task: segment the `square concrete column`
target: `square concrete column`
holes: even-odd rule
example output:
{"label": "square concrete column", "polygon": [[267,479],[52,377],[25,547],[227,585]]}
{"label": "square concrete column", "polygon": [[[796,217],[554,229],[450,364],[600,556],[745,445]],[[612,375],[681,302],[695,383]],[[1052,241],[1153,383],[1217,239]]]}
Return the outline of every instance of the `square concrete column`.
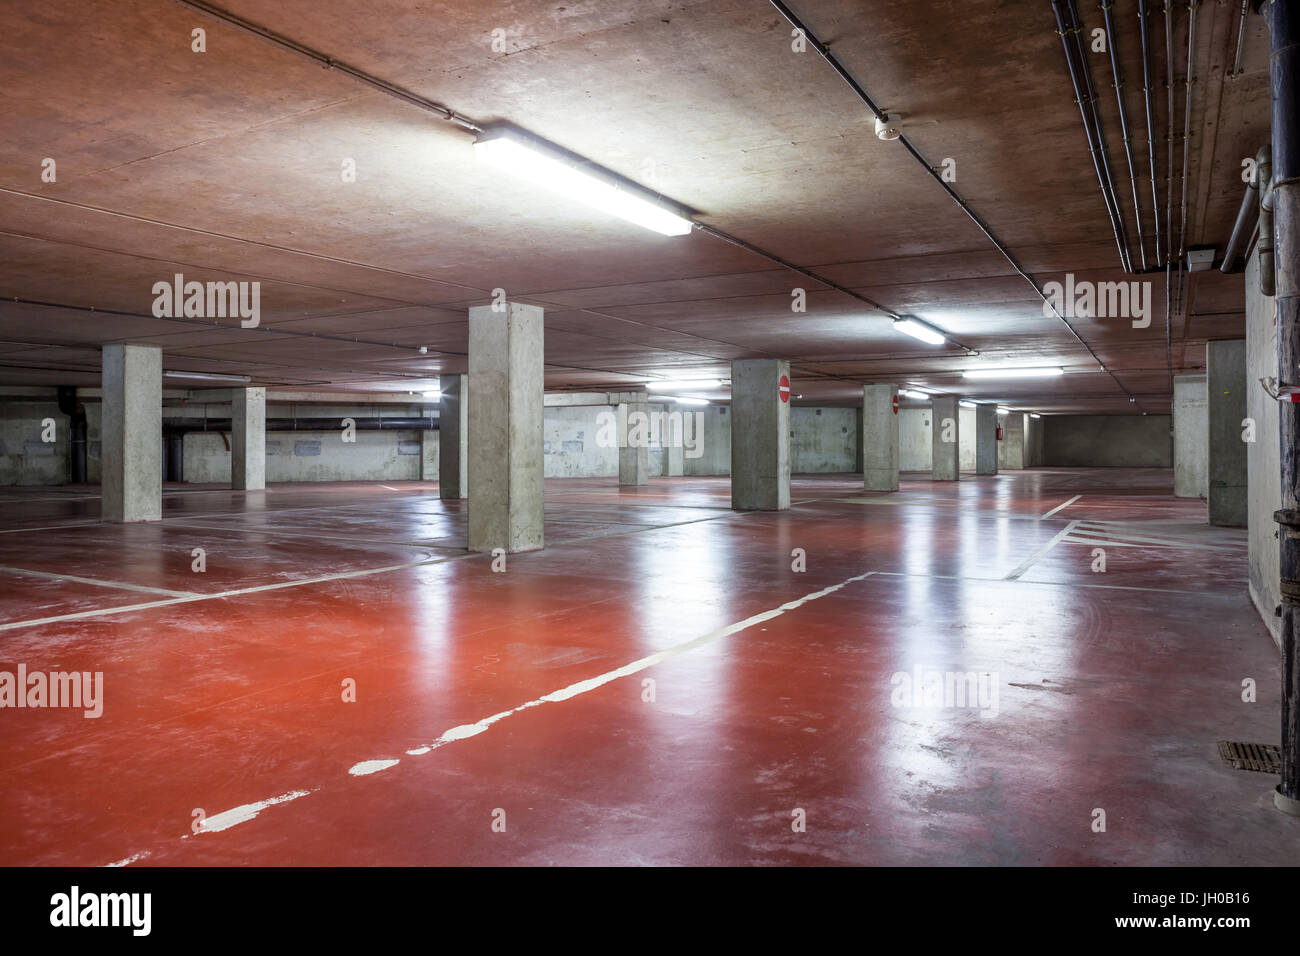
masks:
{"label": "square concrete column", "polygon": [[1209,426],[1207,396],[1207,376],[1202,374],[1175,375],[1173,382],[1174,391],[1172,406],[1174,473],[1174,492],[1177,497],[1206,498],[1208,494],[1208,454]]}
{"label": "square concrete column", "polygon": [[758,359],[732,361],[731,484],[733,509],[743,511],[771,511],[788,509],[790,505],[790,468],[789,361],[776,359]]}
{"label": "square concrete column", "polygon": [[865,474],[864,451],[864,409],[855,409],[855,434],[857,438],[855,445],[855,455],[854,474]]}
{"label": "square concrete column", "polygon": [[647,485],[649,480],[649,448],[650,426],[648,401],[622,402],[617,407],[617,424],[619,440],[619,486],[638,486]]}
{"label": "square concrete column", "polygon": [[261,490],[265,489],[266,413],[266,391],[264,387],[253,387],[232,390],[232,464],[231,468],[232,490]]}
{"label": "square concrete column", "polygon": [[931,401],[932,407],[932,479],[937,481],[960,480],[960,417],[959,398],[955,396],[934,396]]}
{"label": "square concrete column", "polygon": [[509,302],[502,305],[472,307],[469,311],[468,415],[467,420],[468,486],[475,492],[468,500],[468,550],[486,553],[499,548],[507,552],[535,550],[543,547],[543,416],[544,394],[543,365],[543,309],[533,306]]}
{"label": "square concrete column", "polygon": [[155,521],[161,519],[162,451],[162,375],[161,350],[155,347],[124,345],[104,345],[102,352],[102,407],[101,411],[102,519],[109,522]]}
{"label": "square concrete column", "polygon": [[678,413],[682,416],[682,426],[680,430],[670,428],[666,429],[667,433],[662,438],[664,453],[664,475],[672,477],[684,475],[685,430],[689,425],[686,418],[690,410],[683,410]]}
{"label": "square concrete column", "polygon": [[438,468],[439,493],[440,499],[463,499],[467,497],[468,477],[468,386],[465,375],[441,375],[440,380],[440,392]]}
{"label": "square concrete column", "polygon": [[440,440],[440,431],[428,430],[421,430],[420,435],[420,443],[421,449],[419,471],[419,480],[426,482],[439,482]]}
{"label": "square concrete column", "polygon": [[1243,526],[1247,525],[1247,452],[1243,434],[1246,411],[1246,344],[1244,340],[1208,341],[1206,367],[1208,406],[1208,504],[1209,522],[1214,525]]}
{"label": "square concrete column", "polygon": [[861,412],[861,427],[859,442],[865,491],[896,491],[899,487],[899,423],[897,401],[897,386],[892,384],[869,384],[864,386],[864,403]]}
{"label": "square concrete column", "polygon": [[976,475],[996,475],[998,471],[998,444],[996,432],[998,424],[996,405],[978,404],[975,410],[976,433],[975,438],[976,462]]}
{"label": "square concrete column", "polygon": [[1012,412],[1003,418],[1003,440],[998,443],[998,469],[1013,469],[1018,470],[1027,467],[1026,441],[1028,416],[1024,413]]}

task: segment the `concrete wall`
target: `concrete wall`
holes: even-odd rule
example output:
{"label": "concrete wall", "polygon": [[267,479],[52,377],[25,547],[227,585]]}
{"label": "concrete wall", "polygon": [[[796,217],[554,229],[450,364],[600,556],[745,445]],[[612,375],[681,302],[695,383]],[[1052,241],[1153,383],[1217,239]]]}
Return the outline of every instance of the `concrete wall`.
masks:
{"label": "concrete wall", "polygon": [[601,422],[598,417],[601,412],[614,412],[614,406],[587,406],[553,407],[549,406],[544,409],[543,435],[544,449],[544,475],[548,478],[567,477],[618,476],[619,451],[616,445],[601,448],[596,441]]}
{"label": "concrete wall", "polygon": [[1172,468],[1173,456],[1172,419],[1170,415],[1115,415],[1111,416],[1048,416],[1038,420],[1044,423],[1044,464],[1049,467],[1151,467]]}
{"label": "concrete wall", "polygon": [[900,471],[931,471],[933,458],[932,439],[932,412],[930,407],[900,409]]}
{"label": "concrete wall", "polygon": [[1177,497],[1206,498],[1208,494],[1208,444],[1209,424],[1205,374],[1179,375],[1174,377],[1173,415],[1174,433],[1174,492]]}
{"label": "concrete wall", "polygon": [[860,410],[852,408],[828,408],[794,407],[791,411],[791,471],[796,474],[825,473],[851,473],[855,471],[858,440],[856,430]]}
{"label": "concrete wall", "polygon": [[[374,480],[420,480],[422,454],[421,431],[356,431],[356,442],[342,442],[340,430],[325,432],[268,432],[266,436],[266,478],[267,482]],[[185,435],[183,473],[186,483],[229,483],[231,471],[231,454],[221,433],[193,432]]]}
{"label": "concrete wall", "polygon": [[[49,389],[49,399],[36,396],[20,399],[0,399],[0,485],[61,485],[67,481],[70,440],[70,419],[59,411],[54,389]],[[98,482],[101,477],[101,417],[99,401],[85,402],[87,418],[87,481]],[[54,443],[42,442],[42,421],[47,418],[55,419]]]}
{"label": "concrete wall", "polygon": [[688,476],[717,476],[730,474],[730,449],[731,417],[730,408],[724,405],[702,407],[704,413],[702,434],[696,436],[701,454],[696,459],[683,455],[683,473]]}
{"label": "concrete wall", "polygon": [[1281,507],[1280,450],[1278,404],[1258,384],[1258,379],[1278,376],[1274,298],[1261,295],[1259,288],[1258,257],[1252,253],[1245,277],[1247,363],[1246,415],[1255,422],[1255,442],[1247,443],[1248,489],[1247,509],[1249,594],[1264,622],[1280,645],[1280,619],[1274,614],[1281,601],[1279,590],[1279,543],[1276,535],[1279,527],[1272,519],[1273,512]]}

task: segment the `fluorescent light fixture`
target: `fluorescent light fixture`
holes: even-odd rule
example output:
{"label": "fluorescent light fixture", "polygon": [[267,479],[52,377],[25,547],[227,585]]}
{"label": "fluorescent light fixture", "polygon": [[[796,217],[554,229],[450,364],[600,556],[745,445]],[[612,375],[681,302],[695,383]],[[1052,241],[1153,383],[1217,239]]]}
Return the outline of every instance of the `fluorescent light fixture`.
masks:
{"label": "fluorescent light fixture", "polygon": [[670,397],[669,400],[679,404],[697,406],[704,406],[710,404],[708,400],[694,397]]}
{"label": "fluorescent light fixture", "polygon": [[434,401],[440,400],[441,391],[439,390],[422,391],[422,396],[427,399],[436,400]]}
{"label": "fluorescent light fixture", "polygon": [[574,201],[667,236],[681,236],[691,232],[693,224],[689,219],[673,211],[649,194],[639,195],[633,186],[619,182],[611,174],[590,165],[585,168],[558,149],[538,139],[508,130],[483,134],[475,142],[475,153],[480,160]]}
{"label": "fluorescent light fixture", "polygon": [[961,407],[970,408],[976,408],[976,403],[969,401],[960,401],[959,404]]}
{"label": "fluorescent light fixture", "polygon": [[902,397],[927,400],[933,397],[928,393],[913,389],[900,389],[898,394]]}
{"label": "fluorescent light fixture", "polygon": [[911,317],[893,320],[893,326],[896,331],[906,334],[929,344],[940,345],[947,341],[945,333],[926,323]]}
{"label": "fluorescent light fixture", "polygon": [[251,377],[243,375],[216,373],[195,372],[175,370],[163,370],[163,378],[170,378],[187,380],[245,384],[251,382]]}
{"label": "fluorescent light fixture", "polygon": [[1059,367],[1014,367],[1010,368],[1000,368],[967,369],[962,372],[963,377],[980,379],[993,378],[1014,378],[1059,376],[1064,374],[1064,370]]}
{"label": "fluorescent light fixture", "polygon": [[1003,407],[998,407],[996,410],[996,414],[999,416],[1006,416],[1010,414],[1010,409]]}
{"label": "fluorescent light fixture", "polygon": [[1040,419],[1041,415],[1037,413],[1030,413],[1030,417],[1033,419]]}
{"label": "fluorescent light fixture", "polygon": [[676,391],[680,390],[687,391],[712,389],[723,386],[724,381],[716,379],[701,379],[697,380],[665,380],[648,382],[645,387],[652,391]]}

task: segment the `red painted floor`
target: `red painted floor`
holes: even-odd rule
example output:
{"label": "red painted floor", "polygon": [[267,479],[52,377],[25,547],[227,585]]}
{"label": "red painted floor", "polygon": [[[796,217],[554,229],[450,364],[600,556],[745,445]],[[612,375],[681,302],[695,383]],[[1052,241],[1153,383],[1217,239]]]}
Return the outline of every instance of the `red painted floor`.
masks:
{"label": "red painted floor", "polygon": [[[909,475],[896,495],[864,494],[852,476],[798,477],[786,514],[731,513],[727,479],[661,479],[629,492],[604,479],[547,481],[547,549],[509,558],[504,574],[464,551],[465,503],[441,503],[432,484],[277,485],[262,493],[169,486],[160,524],[100,526],[95,488],[0,490],[0,670],[103,672],[103,717],[52,709],[0,709],[0,864],[813,864],[1294,864],[1300,861],[1300,823],[1271,809],[1271,776],[1227,769],[1216,756],[1218,739],[1277,743],[1279,654],[1246,597],[1245,532],[1207,527],[1203,502],[1173,499],[1167,470],[1046,469],[940,484]],[[981,706],[906,707],[895,674],[983,673]],[[1241,702],[1242,679],[1257,681],[1258,702]],[[398,761],[366,776],[349,772],[371,761]],[[193,548],[205,550],[206,572],[191,571]],[[341,700],[344,680],[356,681],[356,703]],[[792,571],[793,550],[805,552],[806,572]],[[1105,810],[1106,832],[1093,832],[1095,810]]]}

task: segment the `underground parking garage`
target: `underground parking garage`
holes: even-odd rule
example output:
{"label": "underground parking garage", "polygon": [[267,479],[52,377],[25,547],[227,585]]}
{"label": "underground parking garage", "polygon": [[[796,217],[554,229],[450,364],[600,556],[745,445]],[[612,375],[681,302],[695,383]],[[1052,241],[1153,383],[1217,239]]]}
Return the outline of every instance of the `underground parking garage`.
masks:
{"label": "underground parking garage", "polygon": [[[978,866],[1009,893],[1105,870],[1110,881],[1071,899],[1071,920],[1169,919],[1161,893],[1188,891],[1187,878],[1127,878],[1134,867],[1204,867],[1196,887],[1218,893],[1173,918],[1267,923],[1238,891],[1261,873],[1300,862],[1300,266],[1300,10],[1288,2],[611,0],[592,4],[303,0],[50,0],[6,4],[0,24],[0,863],[39,883],[41,927],[147,931],[139,907],[110,914],[92,893],[232,887],[235,866],[283,892],[310,892],[314,867],[395,868],[899,867],[901,882]],[[186,928],[158,895],[152,918]],[[299,882],[255,874],[302,867]]]}

